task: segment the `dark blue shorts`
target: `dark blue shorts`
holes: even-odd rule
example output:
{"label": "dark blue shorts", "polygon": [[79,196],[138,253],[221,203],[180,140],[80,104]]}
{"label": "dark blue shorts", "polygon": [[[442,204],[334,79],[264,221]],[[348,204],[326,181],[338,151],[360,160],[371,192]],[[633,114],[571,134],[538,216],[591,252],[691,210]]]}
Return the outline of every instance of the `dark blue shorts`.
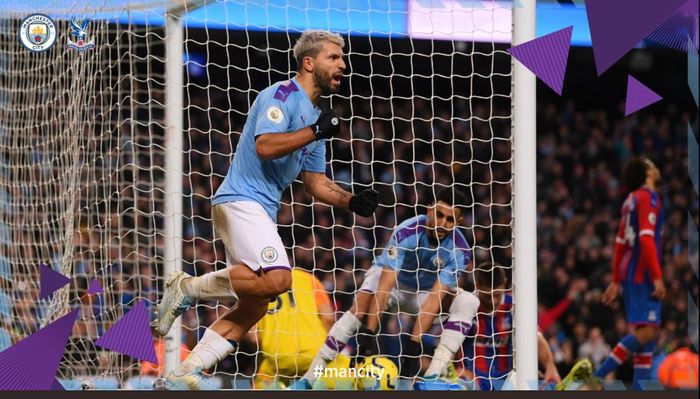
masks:
{"label": "dark blue shorts", "polygon": [[631,324],[650,325],[660,325],[661,319],[661,302],[657,298],[652,296],[654,289],[652,284],[623,283],[623,298],[626,312],[627,322]]}

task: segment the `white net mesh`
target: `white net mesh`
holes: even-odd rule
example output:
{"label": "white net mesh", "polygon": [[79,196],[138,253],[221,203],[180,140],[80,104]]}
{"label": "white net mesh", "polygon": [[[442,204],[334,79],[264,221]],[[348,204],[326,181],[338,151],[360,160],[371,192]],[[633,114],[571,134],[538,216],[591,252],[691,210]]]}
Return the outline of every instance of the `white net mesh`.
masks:
{"label": "white net mesh", "polygon": [[[257,94],[272,83],[292,77],[296,66],[290,50],[305,27],[330,28],[345,35],[348,70],[341,92],[327,100],[343,119],[343,132],[328,145],[329,176],[349,189],[372,187],[380,192],[382,204],[374,218],[359,218],[312,200],[297,181],[283,196],[278,229],[295,265],[314,272],[332,297],[336,312],[347,311],[377,250],[384,246],[397,223],[423,212],[440,188],[449,186],[464,192],[472,201],[463,222],[465,236],[475,250],[475,260],[496,262],[511,267],[511,62],[504,43],[484,42],[483,34],[510,36],[510,23],[485,25],[480,20],[500,21],[503,10],[484,6],[470,12],[464,2],[442,2],[470,17],[471,24],[446,26],[445,8],[414,0],[398,10],[393,2],[343,3],[319,1],[309,5],[283,1],[216,2],[185,15],[183,222],[183,270],[196,276],[225,266],[223,247],[214,237],[210,217],[210,198],[224,179],[248,111]],[[68,380],[97,375],[124,388],[129,377],[160,372],[126,356],[96,348],[92,343],[142,297],[152,306],[162,294],[164,237],[163,230],[165,99],[163,8],[179,2],[161,2],[147,11],[120,13],[125,5],[107,1],[68,7],[58,0],[44,9],[16,9],[11,18],[0,19],[0,192],[0,236],[3,240],[0,262],[8,265],[8,274],[0,274],[0,342],[16,342],[72,308],[82,307],[59,375]],[[20,18],[31,12],[52,13],[60,30],[57,45],[45,53],[31,53],[16,40]],[[255,343],[243,342],[237,355],[222,361],[215,370],[225,387],[242,386],[255,373],[262,351]],[[182,317],[183,343],[190,348],[226,307],[203,302]],[[65,48],[69,30],[67,17],[96,17],[87,30],[96,43],[96,50],[79,53]],[[48,301],[39,300],[38,268],[42,262],[72,278],[72,284]],[[396,355],[411,323],[391,316],[380,340],[387,353]],[[95,277],[105,290],[101,296],[87,296],[87,285]],[[398,27],[394,21],[418,21],[443,15],[428,25]],[[479,43],[463,37],[480,32]],[[406,29],[415,29],[415,38],[406,37]]]}

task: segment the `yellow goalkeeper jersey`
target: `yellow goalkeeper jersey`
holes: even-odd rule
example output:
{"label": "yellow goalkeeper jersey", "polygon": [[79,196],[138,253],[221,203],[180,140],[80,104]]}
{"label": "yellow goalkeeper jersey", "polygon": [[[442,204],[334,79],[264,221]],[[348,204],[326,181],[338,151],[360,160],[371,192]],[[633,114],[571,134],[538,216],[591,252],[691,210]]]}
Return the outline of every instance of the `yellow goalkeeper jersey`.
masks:
{"label": "yellow goalkeeper jersey", "polygon": [[262,377],[291,377],[301,375],[307,370],[316,354],[325,341],[327,332],[319,316],[319,307],[323,304],[330,304],[330,298],[320,281],[311,273],[298,269],[292,269],[292,289],[288,292],[278,296],[276,301],[270,303],[267,313],[257,324],[259,342],[264,359],[258,370],[258,374]]}

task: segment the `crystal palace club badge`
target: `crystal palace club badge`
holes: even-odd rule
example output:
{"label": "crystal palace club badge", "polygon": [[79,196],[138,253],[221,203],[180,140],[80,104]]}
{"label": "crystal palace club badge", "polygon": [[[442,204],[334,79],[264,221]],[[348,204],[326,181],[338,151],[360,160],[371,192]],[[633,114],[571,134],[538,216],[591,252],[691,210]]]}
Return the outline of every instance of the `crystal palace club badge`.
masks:
{"label": "crystal palace club badge", "polygon": [[71,30],[68,39],[67,47],[73,50],[81,52],[94,49],[95,48],[94,39],[88,40],[88,35],[87,28],[91,20],[90,18],[86,18],[79,23],[74,17],[70,19]]}

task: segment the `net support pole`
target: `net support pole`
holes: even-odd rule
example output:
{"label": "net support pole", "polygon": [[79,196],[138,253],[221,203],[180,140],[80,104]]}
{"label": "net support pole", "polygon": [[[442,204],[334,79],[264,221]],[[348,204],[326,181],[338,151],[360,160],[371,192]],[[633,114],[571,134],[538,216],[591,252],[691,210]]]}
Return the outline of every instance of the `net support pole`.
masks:
{"label": "net support pole", "polygon": [[[515,308],[514,314],[515,340],[515,353],[514,366],[516,373],[516,388],[520,390],[537,389],[538,367],[537,332],[537,237],[536,212],[536,76],[513,58],[512,62],[513,74],[513,155],[514,237],[513,264]],[[536,0],[518,0],[513,8],[513,46],[535,39]]]}
{"label": "net support pole", "polygon": [[[172,272],[181,270],[182,250],[182,223],[183,201],[182,178],[183,170],[183,28],[181,19],[178,14],[167,12],[165,20],[165,54],[166,58],[165,67],[165,120],[166,124],[165,143],[165,182],[164,225],[165,241],[163,273],[166,278]],[[177,367],[180,358],[181,330],[180,318],[178,318],[165,338],[164,376]]]}

